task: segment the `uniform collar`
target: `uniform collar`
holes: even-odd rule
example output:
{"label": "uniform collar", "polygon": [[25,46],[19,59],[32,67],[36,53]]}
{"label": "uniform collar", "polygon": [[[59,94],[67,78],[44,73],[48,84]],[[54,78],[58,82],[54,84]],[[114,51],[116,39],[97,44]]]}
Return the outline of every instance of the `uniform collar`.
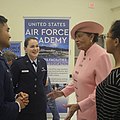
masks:
{"label": "uniform collar", "polygon": [[26,62],[30,62],[33,63],[33,62],[37,63],[39,61],[37,57],[34,61],[30,59],[28,55],[27,54],[24,56],[26,60]]}
{"label": "uniform collar", "polygon": [[35,62],[37,65],[37,57],[34,61],[29,58],[31,63]]}

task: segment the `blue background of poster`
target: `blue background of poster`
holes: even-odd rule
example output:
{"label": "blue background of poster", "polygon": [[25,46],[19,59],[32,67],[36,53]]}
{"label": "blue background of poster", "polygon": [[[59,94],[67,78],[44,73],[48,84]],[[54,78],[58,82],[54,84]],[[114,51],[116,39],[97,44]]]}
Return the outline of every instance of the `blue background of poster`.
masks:
{"label": "blue background of poster", "polygon": [[[44,46],[45,45],[47,47],[51,46],[52,47],[62,48],[69,49],[69,20],[64,19],[66,20],[60,19],[62,20],[58,19],[25,19],[25,38],[30,37],[28,36],[33,36],[37,38],[39,41],[42,36],[43,40],[45,37],[51,38],[49,37],[53,37],[59,39],[62,37],[67,37],[66,40],[67,41],[63,44],[64,43],[59,43],[58,46],[52,46],[54,45],[50,42],[46,44],[47,43],[40,43],[40,46]],[[60,34],[57,32],[56,34],[52,32],[52,34],[49,30],[48,32],[48,36],[47,34],[43,34],[42,31],[42,29],[52,29],[50,30],[56,29],[58,32],[61,28],[63,30],[67,29],[68,31],[67,30],[65,35],[62,30],[61,32],[60,30]],[[27,32],[27,30],[28,29],[31,31]],[[38,33],[37,35],[37,31],[38,29]]]}
{"label": "blue background of poster", "polygon": [[3,49],[3,51],[9,50],[13,52],[19,57],[21,56],[21,42],[10,42],[10,47],[8,48]]}
{"label": "blue background of poster", "polygon": [[38,40],[40,48],[41,46],[41,51],[40,53],[47,62],[48,65],[68,65],[69,51],[69,19],[25,19],[25,38],[30,37],[36,37]]}

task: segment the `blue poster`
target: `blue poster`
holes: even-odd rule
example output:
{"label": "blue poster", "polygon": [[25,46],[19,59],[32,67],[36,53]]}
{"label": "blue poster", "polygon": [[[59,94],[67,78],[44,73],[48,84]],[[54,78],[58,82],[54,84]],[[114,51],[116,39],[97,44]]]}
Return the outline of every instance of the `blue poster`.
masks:
{"label": "blue poster", "polygon": [[39,46],[41,47],[41,51],[40,53],[46,60],[48,65],[68,65],[69,47],[69,19],[25,19],[25,38],[30,37],[35,37],[37,38],[39,42]]}
{"label": "blue poster", "polygon": [[[40,56],[44,58],[46,60],[48,67],[48,76],[49,76],[52,83],[53,89],[56,89],[63,88],[65,84],[66,85],[69,78],[68,67],[69,69],[69,18],[25,18],[25,22],[24,20],[25,26],[25,31],[24,29],[25,38],[30,37],[34,37],[38,40],[40,48]],[[58,107],[59,113],[66,113],[67,111],[67,109],[63,107],[63,104],[67,104],[67,99],[63,97],[61,98],[56,100],[57,105]],[[49,112],[50,112],[49,108],[48,111]]]}
{"label": "blue poster", "polygon": [[9,50],[13,52],[19,57],[21,56],[21,42],[10,42],[10,47],[9,48],[5,48],[3,51]]}

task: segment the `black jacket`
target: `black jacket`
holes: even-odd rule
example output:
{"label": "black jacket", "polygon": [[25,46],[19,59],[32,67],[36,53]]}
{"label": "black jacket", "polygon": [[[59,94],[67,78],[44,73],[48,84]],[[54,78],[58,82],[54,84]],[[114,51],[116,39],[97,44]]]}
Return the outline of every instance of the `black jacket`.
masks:
{"label": "black jacket", "polygon": [[[30,101],[28,105],[25,109],[22,110],[23,113],[41,113],[41,112],[46,114],[46,97],[45,93],[44,88],[46,82],[47,76],[47,68],[46,61],[43,59],[38,57],[37,60],[37,66],[38,72],[35,72],[35,71],[32,64],[27,55],[26,56],[19,58],[18,59],[14,61],[13,65],[11,66],[11,70],[13,79],[14,89],[16,94],[20,92],[21,91],[26,93],[29,94],[29,99]],[[40,117],[42,117],[41,115]]]}
{"label": "black jacket", "polygon": [[17,116],[19,112],[19,108],[17,103],[15,103],[15,101],[13,87],[11,75],[9,68],[5,60],[1,55],[0,57],[0,120],[16,120]]}

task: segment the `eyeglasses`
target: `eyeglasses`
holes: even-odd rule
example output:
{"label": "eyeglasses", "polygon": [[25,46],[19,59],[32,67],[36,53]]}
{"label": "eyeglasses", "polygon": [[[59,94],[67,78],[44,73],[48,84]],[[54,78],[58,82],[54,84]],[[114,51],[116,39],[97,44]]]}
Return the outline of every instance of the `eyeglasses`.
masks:
{"label": "eyeglasses", "polygon": [[111,36],[106,36],[106,38],[114,38]]}
{"label": "eyeglasses", "polygon": [[110,38],[114,38],[113,37],[108,35],[104,35],[104,39]]}

